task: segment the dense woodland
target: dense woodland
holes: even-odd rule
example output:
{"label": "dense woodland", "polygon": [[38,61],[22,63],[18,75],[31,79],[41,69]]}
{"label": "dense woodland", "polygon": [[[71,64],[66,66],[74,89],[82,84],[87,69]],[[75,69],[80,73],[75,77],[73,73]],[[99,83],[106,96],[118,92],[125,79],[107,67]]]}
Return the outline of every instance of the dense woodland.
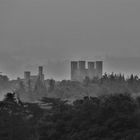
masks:
{"label": "dense woodland", "polygon": [[[51,97],[44,97],[36,103],[29,103],[21,101],[16,95],[16,93],[7,93],[2,101],[0,101],[0,140],[140,140],[140,99],[139,95],[140,87],[140,79],[136,76],[131,75],[128,79],[121,75],[117,75],[113,74],[109,75],[105,74],[100,80],[96,78],[92,80],[86,78],[83,83],[74,82],[68,81],[63,81],[56,84],[54,80],[50,81],[50,86],[49,93],[55,94],[58,93],[58,97],[53,98]],[[80,88],[80,92],[87,92],[78,98],[71,102],[65,98],[58,98],[62,95],[69,92],[74,90],[74,92],[78,91]],[[95,92],[99,89],[101,93],[97,96],[91,96],[90,91]],[[61,90],[64,93],[60,94]],[[94,85],[95,88],[91,87]]]}
{"label": "dense woodland", "polygon": [[72,81],[64,80],[58,83],[52,79],[51,81],[50,79],[50,87],[47,93],[47,96],[51,97],[55,97],[63,99],[73,100],[77,99],[82,98],[85,96],[98,96],[106,94],[122,93],[126,93],[125,92],[133,94],[133,96],[138,96],[140,93],[140,80],[138,76],[133,74],[128,77],[123,77],[125,76],[121,74],[117,74],[111,73],[113,74],[107,74],[105,73],[101,79],[96,78],[92,79],[92,80],[87,77],[85,79],[82,83],[74,81]]}

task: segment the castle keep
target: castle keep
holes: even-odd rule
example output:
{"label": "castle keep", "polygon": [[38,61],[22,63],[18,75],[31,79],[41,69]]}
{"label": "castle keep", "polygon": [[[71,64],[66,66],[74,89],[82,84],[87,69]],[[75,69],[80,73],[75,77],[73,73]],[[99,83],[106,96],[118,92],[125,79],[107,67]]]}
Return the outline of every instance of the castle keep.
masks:
{"label": "castle keep", "polygon": [[86,68],[86,61],[71,61],[71,80],[74,81],[78,81],[82,82],[86,77],[89,77],[89,79],[92,79],[96,77],[100,78],[102,77],[103,69],[103,61],[99,61],[93,62],[89,61],[91,62],[87,62],[88,68]]}
{"label": "castle keep", "polygon": [[38,75],[31,75],[31,72],[29,71],[25,71],[24,73],[24,77],[23,82],[26,90],[28,91],[35,87],[36,86],[38,85],[36,84],[42,83],[40,84],[44,84],[44,79],[43,68],[44,67],[40,66],[38,68]]}

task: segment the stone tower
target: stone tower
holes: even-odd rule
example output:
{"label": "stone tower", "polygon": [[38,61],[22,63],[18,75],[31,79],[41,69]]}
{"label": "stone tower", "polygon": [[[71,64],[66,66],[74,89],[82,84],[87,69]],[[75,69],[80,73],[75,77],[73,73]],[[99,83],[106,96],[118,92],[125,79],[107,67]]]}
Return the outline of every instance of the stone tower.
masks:
{"label": "stone tower", "polygon": [[44,81],[43,66],[39,66],[38,69],[38,77],[40,81]]}
{"label": "stone tower", "polygon": [[78,77],[79,81],[83,81],[85,79],[86,75],[86,67],[85,69],[86,62],[84,61],[79,61],[79,66],[78,73]]}
{"label": "stone tower", "polygon": [[76,61],[71,61],[71,78],[73,81],[77,80],[77,74],[78,66],[78,62]]}
{"label": "stone tower", "polygon": [[72,61],[71,64],[71,80],[73,81],[77,81],[81,82],[87,77],[89,77],[89,79],[93,79],[95,77],[101,78],[102,77],[103,69],[103,61],[98,61],[94,62],[92,61],[88,62],[88,69],[86,69],[86,61]]}
{"label": "stone tower", "polygon": [[103,69],[103,62],[101,61],[96,61],[96,77],[101,78],[102,77]]}
{"label": "stone tower", "polygon": [[87,76],[91,79],[93,79],[95,76],[96,69],[95,68],[95,62],[88,62],[88,75]]}

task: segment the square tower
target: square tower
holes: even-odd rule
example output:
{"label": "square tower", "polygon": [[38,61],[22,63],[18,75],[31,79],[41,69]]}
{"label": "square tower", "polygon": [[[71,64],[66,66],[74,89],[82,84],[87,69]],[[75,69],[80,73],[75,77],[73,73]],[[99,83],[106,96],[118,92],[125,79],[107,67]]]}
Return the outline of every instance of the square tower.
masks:
{"label": "square tower", "polygon": [[95,62],[88,62],[88,76],[91,80],[92,79],[95,77]]}
{"label": "square tower", "polygon": [[30,80],[30,78],[31,72],[29,71],[25,71],[24,74],[24,79],[26,80]]}
{"label": "square tower", "polygon": [[85,78],[87,75],[86,65],[86,61],[79,61],[79,75],[78,80],[82,82]]}
{"label": "square tower", "polygon": [[101,78],[103,73],[103,61],[96,61],[96,76],[99,78]]}
{"label": "square tower", "polygon": [[38,75],[40,80],[43,81],[44,80],[43,67],[44,66],[39,66],[38,69]]}
{"label": "square tower", "polygon": [[78,62],[76,61],[71,61],[71,80],[75,80],[73,81],[77,80],[77,76],[78,66]]}

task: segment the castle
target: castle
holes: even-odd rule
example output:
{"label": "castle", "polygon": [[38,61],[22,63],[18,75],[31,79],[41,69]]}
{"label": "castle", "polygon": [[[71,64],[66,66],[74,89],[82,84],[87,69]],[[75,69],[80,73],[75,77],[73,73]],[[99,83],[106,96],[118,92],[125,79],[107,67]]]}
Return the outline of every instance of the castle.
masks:
{"label": "castle", "polygon": [[[51,94],[51,92],[55,86],[59,85],[60,81],[53,81],[53,79],[45,79],[45,77],[43,71],[43,66],[39,66],[38,69],[38,73],[34,75],[32,75],[30,71],[25,71],[24,73],[24,77],[22,78],[19,77],[15,80],[11,80],[9,81],[8,77],[4,76],[0,76],[0,82],[4,83],[6,82],[7,87],[7,91],[11,91],[11,90],[15,91],[18,97],[23,101],[35,101],[43,97],[45,97],[49,95],[49,91]],[[87,77],[90,79],[92,79],[96,77],[100,78],[102,77],[103,69],[103,62],[101,61],[92,62],[94,61],[87,62],[85,61],[71,61],[71,79],[72,81],[76,81],[83,82],[83,80]]]}
{"label": "castle", "polygon": [[91,62],[93,61],[87,62],[88,66],[88,68],[86,68],[86,61],[71,61],[71,80],[73,81],[77,81],[81,82],[87,77],[90,79],[92,79],[96,77],[100,78],[102,77],[103,69],[103,61],[101,61]]}
{"label": "castle", "polygon": [[31,72],[29,71],[25,71],[24,73],[24,77],[23,82],[26,89],[27,90],[31,90],[32,88],[36,88],[34,87],[38,85],[36,84],[42,83],[40,84],[44,84],[44,79],[43,68],[44,67],[40,66],[38,68],[38,75],[31,75]]}
{"label": "castle", "polygon": [[32,76],[30,71],[25,71],[24,73],[24,77],[23,79],[19,78],[17,80],[17,84],[16,93],[17,93],[19,98],[24,101],[32,101],[42,98],[40,97],[45,97],[47,94],[48,83],[47,82],[49,81],[45,80],[43,71],[43,67],[41,66],[39,66],[38,69],[38,74],[34,75],[33,74]]}
{"label": "castle", "polygon": [[[71,79],[72,81],[76,81],[83,82],[83,81],[87,76],[90,79],[92,79],[96,77],[100,79],[102,77],[103,71],[103,61],[94,61],[96,62],[91,61],[85,62],[87,61],[71,61]],[[25,71],[24,74],[24,78],[19,80],[20,81],[23,83],[25,91],[28,92],[38,91],[38,89],[41,93],[40,89],[45,89],[45,92],[49,87],[49,79],[47,80],[45,80],[43,70],[43,66],[39,66],[38,69],[38,74],[36,75],[31,75],[31,72],[29,71]],[[86,68],[86,64],[87,62],[87,66]]]}

